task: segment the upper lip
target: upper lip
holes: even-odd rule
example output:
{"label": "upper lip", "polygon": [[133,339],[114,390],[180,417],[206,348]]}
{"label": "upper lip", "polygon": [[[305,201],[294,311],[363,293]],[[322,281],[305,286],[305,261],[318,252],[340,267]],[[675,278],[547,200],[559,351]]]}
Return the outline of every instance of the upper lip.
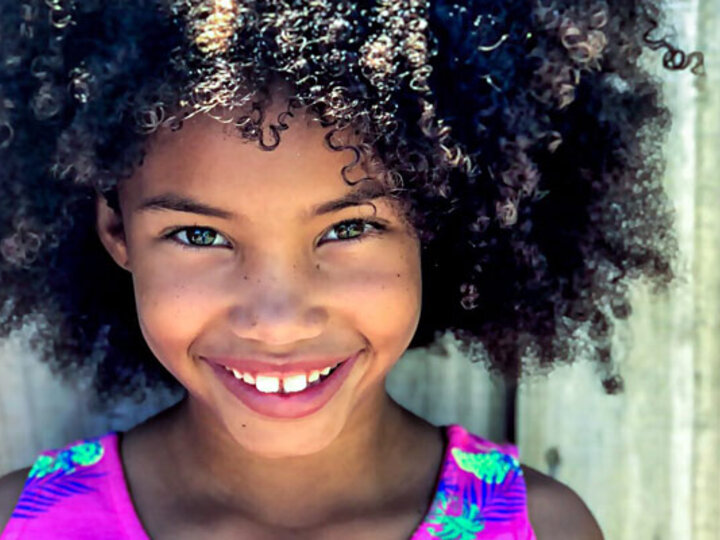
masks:
{"label": "upper lip", "polygon": [[339,364],[355,356],[357,352],[342,356],[308,357],[310,356],[300,357],[296,356],[264,360],[260,359],[256,356],[252,358],[226,357],[201,357],[207,361],[225,367],[252,374],[259,373],[281,376],[296,373],[308,373],[314,370],[319,370]]}

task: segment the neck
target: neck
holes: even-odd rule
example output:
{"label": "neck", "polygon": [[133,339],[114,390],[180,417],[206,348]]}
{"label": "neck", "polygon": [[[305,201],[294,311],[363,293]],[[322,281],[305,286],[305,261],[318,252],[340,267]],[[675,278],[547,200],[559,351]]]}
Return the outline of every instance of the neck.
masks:
{"label": "neck", "polygon": [[416,446],[422,434],[427,435],[429,425],[397,404],[383,389],[352,416],[337,438],[323,450],[313,454],[271,459],[248,452],[235,441],[200,403],[189,396],[173,408],[168,416],[166,445],[171,455],[173,488],[178,492],[203,494],[203,500],[261,523],[283,524],[288,527],[308,527],[347,515],[351,512],[366,512],[369,506],[386,503],[406,475],[411,475],[415,460],[407,458],[418,453]]}

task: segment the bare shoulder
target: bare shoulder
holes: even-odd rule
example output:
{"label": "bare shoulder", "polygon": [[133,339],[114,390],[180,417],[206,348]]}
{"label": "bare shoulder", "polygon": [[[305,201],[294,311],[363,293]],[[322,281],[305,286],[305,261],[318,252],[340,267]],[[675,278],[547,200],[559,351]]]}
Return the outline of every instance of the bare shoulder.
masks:
{"label": "bare shoulder", "polygon": [[538,540],[604,540],[600,527],[592,514],[581,498],[568,486],[541,472],[525,465],[521,465],[526,483],[527,488],[528,510],[530,521]]}
{"label": "bare shoulder", "polygon": [[20,469],[0,477],[0,531],[2,531],[9,520],[11,514],[17,503],[28,475],[30,468]]}

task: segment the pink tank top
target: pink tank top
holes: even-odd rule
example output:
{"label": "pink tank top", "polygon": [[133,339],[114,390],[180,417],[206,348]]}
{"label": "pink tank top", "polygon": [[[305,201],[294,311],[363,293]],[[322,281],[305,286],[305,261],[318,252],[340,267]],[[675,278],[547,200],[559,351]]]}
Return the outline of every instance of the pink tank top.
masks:
{"label": "pink tank top", "polygon": [[[118,539],[149,540],[134,509],[124,476],[119,453],[117,432],[110,432],[101,437],[77,441],[62,448],[42,452],[34,463],[10,520],[0,536],[0,540],[30,539],[77,540]],[[506,540],[536,540],[528,518],[526,499],[526,488],[515,445],[497,444],[470,433],[459,424],[444,426],[447,444],[431,507],[410,540],[462,540],[483,539]]]}

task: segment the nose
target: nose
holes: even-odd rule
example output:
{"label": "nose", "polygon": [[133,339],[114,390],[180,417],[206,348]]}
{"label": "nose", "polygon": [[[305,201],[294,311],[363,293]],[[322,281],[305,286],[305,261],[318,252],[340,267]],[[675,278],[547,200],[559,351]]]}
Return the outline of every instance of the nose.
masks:
{"label": "nose", "polygon": [[296,262],[286,264],[275,258],[252,271],[247,267],[240,278],[243,284],[230,310],[231,327],[239,338],[258,341],[267,344],[279,346],[317,337],[321,334],[328,317],[326,308],[321,305],[321,295],[315,293],[316,289],[299,269],[300,265]]}

